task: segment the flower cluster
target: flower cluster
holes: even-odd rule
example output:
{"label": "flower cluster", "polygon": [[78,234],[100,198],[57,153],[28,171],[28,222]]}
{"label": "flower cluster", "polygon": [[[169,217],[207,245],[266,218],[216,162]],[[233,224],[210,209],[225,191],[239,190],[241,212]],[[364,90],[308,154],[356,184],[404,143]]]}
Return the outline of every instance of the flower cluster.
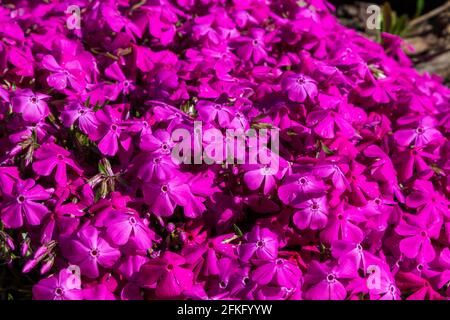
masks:
{"label": "flower cluster", "polygon": [[[416,72],[404,52],[402,39],[383,33],[379,44],[339,24],[333,13],[334,8],[324,0],[247,0],[158,0],[152,1],[81,0],[75,1],[17,1],[0,6],[0,259],[33,279],[33,299],[448,299],[450,295],[450,157],[450,92],[438,77]],[[279,132],[279,151],[263,150],[277,165],[277,170],[262,164],[175,162],[172,155],[179,143],[172,138],[179,128],[193,133],[192,144],[211,145],[211,137],[194,135],[196,121],[219,132],[277,128]]]}

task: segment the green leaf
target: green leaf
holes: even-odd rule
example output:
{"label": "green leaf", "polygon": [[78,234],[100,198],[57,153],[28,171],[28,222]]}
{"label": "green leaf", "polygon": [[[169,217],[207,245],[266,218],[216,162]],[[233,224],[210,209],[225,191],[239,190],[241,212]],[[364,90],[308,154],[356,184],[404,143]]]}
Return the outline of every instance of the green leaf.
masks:
{"label": "green leaf", "polygon": [[329,155],[333,155],[334,153],[331,149],[327,148],[329,147],[327,146],[322,142],[321,143],[321,147],[324,152]]}
{"label": "green leaf", "polygon": [[415,17],[416,17],[420,16],[423,12],[425,5],[425,1],[423,0],[417,0],[416,6],[416,10]]}
{"label": "green leaf", "polygon": [[397,23],[397,27],[396,34],[401,36],[402,35],[403,35],[406,30],[406,29],[409,19],[407,15],[402,15],[399,19]]}
{"label": "green leaf", "polygon": [[235,224],[233,224],[233,227],[234,231],[238,237],[242,237],[243,235],[243,234],[239,227]]}
{"label": "green leaf", "polygon": [[273,125],[269,123],[265,123],[261,122],[262,123],[253,123],[251,126],[252,128],[257,129],[272,129],[273,127]]}
{"label": "green leaf", "polygon": [[382,11],[383,12],[382,17],[382,29],[384,32],[388,32],[391,30],[392,22],[392,10],[390,4],[387,2],[383,4]]}
{"label": "green leaf", "polygon": [[105,167],[101,161],[99,161],[98,164],[98,169],[100,173],[107,174],[106,168]]}
{"label": "green leaf", "polygon": [[88,96],[85,102],[85,106],[88,107],[89,107],[91,98],[91,96]]}
{"label": "green leaf", "polygon": [[395,11],[391,11],[391,17],[390,28],[388,30],[389,33],[394,34],[395,34],[396,27],[397,23],[397,15]]}

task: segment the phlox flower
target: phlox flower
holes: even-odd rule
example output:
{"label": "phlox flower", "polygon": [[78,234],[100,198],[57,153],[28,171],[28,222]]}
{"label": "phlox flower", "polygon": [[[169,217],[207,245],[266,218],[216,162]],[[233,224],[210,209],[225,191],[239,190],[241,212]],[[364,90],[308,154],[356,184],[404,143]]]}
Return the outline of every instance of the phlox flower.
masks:
{"label": "phlox flower", "polygon": [[400,251],[407,257],[413,259],[422,259],[426,262],[429,262],[435,258],[435,252],[430,239],[435,238],[439,235],[440,228],[442,223],[440,221],[436,221],[434,217],[425,211],[423,214],[417,215],[404,215],[404,217],[395,229],[398,234],[404,237],[400,242]]}
{"label": "phlox flower", "polygon": [[58,90],[62,90],[66,89],[68,83],[74,90],[78,92],[84,89],[86,86],[85,74],[79,60],[62,61],[61,66],[52,55],[45,55],[42,59],[41,63],[44,68],[52,72],[47,78],[48,85]]}
{"label": "phlox flower", "polygon": [[9,228],[20,228],[24,223],[24,219],[30,225],[39,225],[44,217],[49,213],[48,208],[43,204],[37,201],[42,201],[50,199],[53,190],[46,190],[40,185],[36,184],[33,179],[28,179],[26,180],[19,180],[15,183],[11,194],[5,194],[4,197],[6,198],[1,213],[2,213],[1,218],[2,222]]}
{"label": "phlox flower", "polygon": [[312,198],[300,203],[296,205],[297,210],[294,214],[292,220],[296,227],[300,229],[304,229],[309,228],[313,230],[317,230],[322,229],[327,225],[328,219],[327,217],[328,213],[328,208],[327,201],[326,197],[321,197],[319,198]]}
{"label": "phlox flower", "polygon": [[292,262],[283,258],[278,258],[271,260],[257,260],[254,262],[257,266],[255,270],[252,273],[252,280],[256,282],[261,285],[266,285],[270,283],[288,288],[296,288],[300,280],[301,274],[301,270]]}
{"label": "phlox flower", "polygon": [[64,186],[67,182],[67,166],[71,167],[72,170],[78,174],[82,174],[82,169],[78,166],[72,158],[71,153],[63,148],[53,143],[49,143],[41,146],[35,153],[35,160],[32,166],[34,171],[39,174],[45,176],[49,176],[56,167],[55,179]]}
{"label": "phlox flower", "polygon": [[65,249],[65,254],[71,263],[79,266],[81,270],[81,274],[91,278],[96,278],[99,274],[99,265],[106,268],[111,268],[119,258],[121,254],[119,250],[110,246],[108,242],[99,236],[99,232],[94,226],[84,226],[77,234],[76,238],[67,242]]}
{"label": "phlox flower", "polygon": [[248,261],[252,258],[261,259],[261,260],[268,259],[273,259],[277,257],[278,253],[278,243],[277,236],[267,228],[262,228],[256,225],[250,232],[244,235],[245,242],[241,244],[238,248],[238,255],[242,261]]}
{"label": "phlox flower", "polygon": [[44,118],[49,114],[49,109],[45,100],[50,96],[40,93],[35,93],[29,89],[23,89],[15,93],[11,100],[12,107],[14,112],[20,113],[25,121],[29,121],[34,123],[38,122]]}
{"label": "phlox flower", "polygon": [[305,75],[301,74],[293,74],[283,78],[281,83],[282,89],[286,91],[288,95],[289,99],[295,102],[304,102],[308,98],[312,100],[318,95],[318,90],[316,81],[309,77]]}
{"label": "phlox flower", "polygon": [[305,298],[313,300],[344,300],[347,295],[347,291],[342,281],[355,277],[355,270],[350,268],[344,268],[340,265],[334,265],[322,263],[322,264],[316,261],[312,261],[305,276],[305,284],[309,284],[309,288],[305,292]]}
{"label": "phlox flower", "polygon": [[51,277],[40,280],[33,288],[33,298],[37,300],[80,300],[84,299],[83,292],[81,289],[81,280],[75,275],[70,271],[66,269],[61,269],[57,275],[52,275]]}
{"label": "phlox flower", "polygon": [[193,273],[188,269],[183,267],[186,261],[183,257],[177,254],[167,251],[163,256],[152,260],[142,266],[140,272],[141,283],[145,286],[151,286],[156,285],[155,293],[158,298],[174,298],[179,296],[182,292],[191,289],[193,282]]}

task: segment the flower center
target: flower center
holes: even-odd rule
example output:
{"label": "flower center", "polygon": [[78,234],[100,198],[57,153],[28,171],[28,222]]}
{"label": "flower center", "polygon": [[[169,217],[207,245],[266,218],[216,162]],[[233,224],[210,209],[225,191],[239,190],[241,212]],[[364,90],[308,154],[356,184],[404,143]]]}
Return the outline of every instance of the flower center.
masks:
{"label": "flower center", "polygon": [[17,198],[17,202],[19,203],[23,203],[25,201],[25,197],[23,195],[19,195]]}
{"label": "flower center", "polygon": [[129,81],[127,81],[127,80],[123,82],[124,87],[129,87],[130,84]]}
{"label": "flower center", "polygon": [[266,174],[271,174],[272,171],[270,166],[266,166],[264,167],[263,168],[263,173]]}
{"label": "flower center", "polygon": [[161,149],[166,152],[167,151],[169,150],[169,147],[167,143],[163,143],[161,146]]}
{"label": "flower center", "polygon": [[64,292],[64,291],[61,287],[57,287],[54,292],[56,296],[62,296]]}
{"label": "flower center", "polygon": [[80,108],[78,111],[79,114],[83,115],[86,111],[84,109]]}
{"label": "flower center", "polygon": [[256,242],[256,246],[259,248],[262,248],[264,245],[264,241],[260,240]]}
{"label": "flower center", "polygon": [[38,101],[37,97],[34,96],[30,98],[30,102],[34,104],[36,104]]}
{"label": "flower center", "polygon": [[278,266],[283,265],[284,262],[283,259],[278,259],[277,258],[276,263]]}
{"label": "flower center", "polygon": [[258,46],[260,43],[261,42],[257,39],[254,39],[252,42],[253,46]]}
{"label": "flower center", "polygon": [[222,106],[218,104],[217,104],[213,107],[217,110],[221,110],[222,108]]}
{"label": "flower center", "polygon": [[208,248],[212,249],[213,247],[214,249],[214,243],[213,242],[209,242],[208,244]]}
{"label": "flower center", "polygon": [[311,206],[311,209],[314,210],[318,210],[319,209],[319,205],[317,203],[313,203]]}
{"label": "flower center", "polygon": [[56,154],[58,155],[56,156],[58,160],[63,160],[64,158],[64,156],[60,154]]}
{"label": "flower center", "polygon": [[117,131],[118,127],[116,124],[112,124],[110,128],[112,131]]}
{"label": "flower center", "polygon": [[172,271],[174,268],[173,264],[168,264],[166,268],[168,271]]}
{"label": "flower center", "polygon": [[340,214],[337,216],[338,220],[343,220],[343,216],[344,215]]}
{"label": "flower center", "polygon": [[333,282],[337,279],[336,278],[334,274],[328,274],[327,277],[327,281],[329,282]]}
{"label": "flower center", "polygon": [[161,188],[161,191],[164,193],[168,192],[169,189],[167,185],[163,185]]}
{"label": "flower center", "polygon": [[376,205],[380,205],[381,203],[381,199],[377,198],[374,200],[374,201]]}
{"label": "flower center", "polygon": [[250,281],[249,277],[244,277],[242,281],[244,285],[247,285],[251,282]]}
{"label": "flower center", "polygon": [[395,292],[395,287],[392,285],[390,285],[389,290],[392,294],[393,293]]}
{"label": "flower center", "polygon": [[419,134],[423,134],[424,133],[424,129],[421,127],[420,127],[416,129],[416,133]]}
{"label": "flower center", "polygon": [[98,257],[99,253],[98,249],[92,249],[90,253],[92,257]]}
{"label": "flower center", "polygon": [[421,231],[420,234],[422,237],[427,237],[427,232],[425,231]]}
{"label": "flower center", "polygon": [[227,285],[225,281],[220,281],[219,285],[222,289],[226,288]]}
{"label": "flower center", "polygon": [[135,225],[137,222],[135,218],[134,217],[130,217],[129,219],[129,223],[132,225]]}
{"label": "flower center", "polygon": [[302,76],[298,76],[296,80],[297,83],[301,85],[303,85],[305,82],[305,78]]}
{"label": "flower center", "polygon": [[306,178],[302,177],[299,179],[299,183],[303,185],[306,184],[307,180]]}
{"label": "flower center", "polygon": [[159,164],[161,162],[161,158],[157,157],[159,158],[154,158],[153,161],[155,164]]}
{"label": "flower center", "polygon": [[357,244],[356,248],[357,248],[358,251],[362,251],[363,249],[361,245],[362,244]]}

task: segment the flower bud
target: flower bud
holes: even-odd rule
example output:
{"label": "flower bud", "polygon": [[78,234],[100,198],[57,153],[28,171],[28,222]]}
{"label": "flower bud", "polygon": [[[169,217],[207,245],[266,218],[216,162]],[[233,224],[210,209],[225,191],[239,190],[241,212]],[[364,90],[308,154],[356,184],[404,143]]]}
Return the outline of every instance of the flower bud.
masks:
{"label": "flower bud", "polygon": [[27,240],[24,240],[21,244],[20,253],[22,257],[25,257],[27,255],[29,248],[29,244]]}
{"label": "flower bud", "polygon": [[37,265],[38,261],[34,259],[32,259],[25,263],[25,264],[22,270],[23,273],[28,273],[30,271]]}
{"label": "flower bud", "polygon": [[40,247],[36,250],[36,251],[34,255],[34,259],[38,259],[48,252],[48,247],[44,245]]}
{"label": "flower bud", "polygon": [[51,256],[50,258],[46,260],[42,266],[41,265],[40,274],[42,275],[50,271],[50,270],[54,263],[54,256]]}
{"label": "flower bud", "polygon": [[169,233],[173,233],[174,232],[176,227],[175,226],[173,223],[168,223],[166,227],[166,229]]}

